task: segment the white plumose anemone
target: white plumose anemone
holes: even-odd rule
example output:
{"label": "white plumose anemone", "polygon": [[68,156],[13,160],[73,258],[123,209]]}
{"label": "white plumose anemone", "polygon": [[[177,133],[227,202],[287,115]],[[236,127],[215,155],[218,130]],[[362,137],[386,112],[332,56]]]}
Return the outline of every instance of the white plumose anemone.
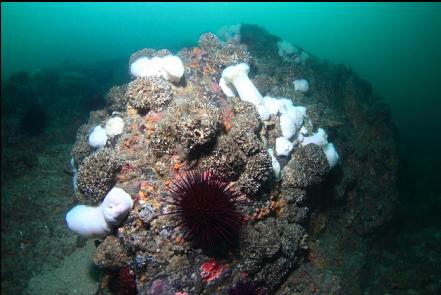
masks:
{"label": "white plumose anemone", "polygon": [[66,215],[66,222],[69,229],[75,233],[83,237],[88,238],[92,238],[103,237],[109,234],[111,230],[111,228],[104,218],[101,209],[98,207],[94,207],[83,205],[77,205],[69,211]]}
{"label": "white plumose anemone", "polygon": [[223,70],[222,77],[227,84],[232,84],[236,90],[241,100],[249,102],[256,106],[260,105],[264,103],[262,95],[260,93],[250,79],[249,80],[248,74],[250,70],[249,65],[245,63],[241,63],[236,65],[230,66]]}
{"label": "white plumose anemone", "polygon": [[113,188],[106,196],[101,204],[97,207],[82,205],[78,205],[71,209],[66,215],[66,221],[68,228],[78,235],[88,238],[104,237],[109,234],[114,226],[118,226],[127,216],[133,206],[133,201],[130,195],[120,188]]}
{"label": "white plumose anemone", "polygon": [[162,77],[172,82],[179,82],[183,76],[185,71],[184,65],[181,59],[178,56],[168,55],[164,57],[154,57],[150,59],[147,57],[141,57],[134,61],[130,66],[130,71],[133,76],[138,77],[147,77],[151,76]]}

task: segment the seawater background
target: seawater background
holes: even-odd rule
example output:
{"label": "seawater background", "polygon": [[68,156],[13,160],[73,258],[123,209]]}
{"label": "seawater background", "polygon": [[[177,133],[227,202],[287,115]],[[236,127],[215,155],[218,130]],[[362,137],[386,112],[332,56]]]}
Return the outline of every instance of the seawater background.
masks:
{"label": "seawater background", "polygon": [[2,27],[1,71],[2,79],[19,70],[30,70],[58,64],[66,60],[75,61],[90,61],[111,58],[127,57],[133,52],[143,47],[166,48],[176,51],[182,47],[194,45],[200,34],[206,31],[216,32],[223,25],[241,23],[259,24],[270,32],[301,46],[318,57],[350,66],[361,76],[371,82],[376,92],[383,96],[391,106],[393,119],[399,128],[404,150],[409,159],[416,163],[435,161],[441,148],[435,126],[439,126],[441,111],[440,89],[441,77],[441,3],[269,3],[243,4],[221,3],[54,3],[2,3],[1,21]]}
{"label": "seawater background", "polygon": [[404,157],[401,187],[403,201],[400,212],[401,221],[412,225],[402,230],[408,230],[441,224],[439,218],[441,187],[439,168],[441,164],[441,141],[440,137],[441,117],[441,3],[258,3],[254,4],[210,3],[1,3],[1,80],[18,71],[28,71],[59,65],[65,62],[89,62],[117,58],[127,59],[131,53],[144,47],[167,48],[175,52],[183,47],[195,45],[200,34],[206,31],[216,32],[221,26],[242,23],[256,24],[265,27],[269,32],[300,46],[317,57],[350,66],[357,73],[371,83],[375,92],[382,96],[391,108],[393,120],[397,126],[400,138],[400,147]]}

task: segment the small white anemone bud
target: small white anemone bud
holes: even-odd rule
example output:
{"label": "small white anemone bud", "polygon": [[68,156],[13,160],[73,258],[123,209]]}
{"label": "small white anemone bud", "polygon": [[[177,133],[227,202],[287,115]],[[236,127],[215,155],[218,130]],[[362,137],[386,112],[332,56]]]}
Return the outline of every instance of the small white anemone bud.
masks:
{"label": "small white anemone bud", "polygon": [[299,92],[303,92],[303,93],[308,91],[309,89],[309,84],[307,80],[303,79],[298,79],[293,81],[295,91]]}
{"label": "small white anemone bud", "polygon": [[90,135],[89,134],[88,141],[89,145],[90,145],[94,148],[101,148],[105,146],[108,138],[106,133],[105,129],[99,125],[95,127]]}
{"label": "small white anemone bud", "polygon": [[105,128],[106,133],[109,137],[113,137],[117,135],[122,134],[124,125],[124,122],[122,118],[120,117],[113,117],[107,121]]}

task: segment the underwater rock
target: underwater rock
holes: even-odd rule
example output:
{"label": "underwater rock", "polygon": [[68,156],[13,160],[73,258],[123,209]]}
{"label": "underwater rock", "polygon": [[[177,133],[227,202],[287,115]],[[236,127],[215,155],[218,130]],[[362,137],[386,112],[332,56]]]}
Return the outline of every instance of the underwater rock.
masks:
{"label": "underwater rock", "polygon": [[128,98],[127,98],[126,94],[127,90],[127,84],[123,84],[125,85],[117,86],[113,86],[107,93],[105,97],[108,109],[112,112],[114,111],[118,112],[122,112],[126,111]]}
{"label": "underwater rock", "polygon": [[[256,274],[257,280],[265,282],[264,286],[272,289],[282,282],[285,276],[288,275],[297,260],[296,255],[300,250],[306,248],[306,230],[301,226],[297,224],[292,224],[288,225],[273,218],[269,218],[260,222],[256,223],[254,227],[248,227],[243,233],[241,237],[241,261],[238,266],[243,271],[250,274]],[[268,260],[268,264],[263,262]],[[272,274],[271,271],[277,271]]]}
{"label": "underwater rock", "polygon": [[235,115],[232,120],[231,127],[232,130],[239,129],[250,131],[258,135],[262,127],[262,123],[259,117],[259,115],[255,107],[250,103],[242,101],[237,101],[233,104],[232,109]]}
{"label": "underwater rock", "polygon": [[[160,77],[134,78],[128,85],[114,86],[107,94],[107,111],[117,111],[124,123],[122,133],[107,142],[107,148],[93,152],[87,144],[87,137],[92,127],[107,122],[109,114],[104,111],[92,113],[88,123],[79,128],[72,155],[78,168],[78,189],[82,199],[90,203],[98,203],[114,185],[124,188],[134,199],[134,208],[112,238],[108,237],[95,254],[96,263],[104,267],[129,266],[136,276],[138,292],[149,294],[210,294],[229,291],[235,283],[244,281],[244,272],[250,281],[260,283],[270,294],[275,294],[280,286],[289,294],[295,294],[295,288],[282,284],[300,275],[296,270],[313,261],[311,272],[319,277],[327,258],[311,256],[309,236],[318,241],[324,228],[331,224],[330,230],[347,231],[347,236],[357,233],[367,233],[384,224],[396,201],[395,186],[398,154],[394,135],[384,106],[375,104],[368,86],[354,74],[340,67],[333,67],[313,57],[297,46],[283,49],[283,60],[279,55],[280,38],[257,26],[243,25],[236,28],[234,40],[223,42],[213,33],[205,33],[198,39],[198,47],[184,48],[177,54],[185,67],[185,79],[175,84]],[[182,224],[173,212],[176,208],[169,190],[174,181],[192,171],[212,171],[228,184],[236,186],[242,192],[240,211],[242,225],[238,231],[238,242],[229,253],[209,253],[188,239]],[[249,64],[249,80],[265,97],[258,97],[257,105],[241,100],[234,91],[225,93],[221,78],[224,69],[243,63]],[[129,65],[141,58],[163,57],[172,54],[167,50],[141,49],[130,56]],[[328,137],[312,138],[313,130],[326,130],[335,145],[323,149]],[[294,79],[307,79],[310,86],[306,94],[295,90]],[[285,133],[284,143],[287,149],[271,157],[267,150],[277,150],[276,141]],[[279,118],[289,110],[300,112],[287,124],[282,124]],[[204,210],[190,205],[189,218]],[[273,176],[273,161],[277,161],[281,176]],[[345,245],[339,244],[337,251],[345,251]]]}
{"label": "underwater rock", "polygon": [[228,44],[224,46],[218,51],[214,57],[217,61],[217,63],[223,67],[243,63],[251,63],[252,59],[245,45],[241,45]]}
{"label": "underwater rock", "polygon": [[186,149],[185,156],[193,156],[203,149],[205,149],[215,140],[220,128],[220,122],[219,111],[209,104],[199,100],[194,100],[190,101],[184,100],[178,100],[171,105],[169,112],[165,114],[157,126],[156,132],[153,137],[152,142],[155,150],[159,153],[171,153],[177,149],[182,147]]}
{"label": "underwater rock", "polygon": [[256,273],[263,265],[265,259],[270,259],[280,250],[280,243],[276,242],[281,239],[275,228],[271,229],[267,226],[275,221],[268,218],[268,220],[260,222],[253,226],[247,226],[242,232],[240,239],[240,249],[241,261],[238,266],[241,271],[252,274]]}
{"label": "underwater rock", "polygon": [[115,270],[121,268],[128,266],[129,258],[127,254],[121,244],[118,238],[114,236],[107,236],[104,240],[97,248],[92,258],[95,265],[101,268],[106,268]]}
{"label": "underwater rock", "polygon": [[244,173],[238,178],[238,183],[242,191],[247,195],[252,196],[256,194],[267,182],[271,178],[272,174],[272,161],[270,156],[266,150],[262,150],[262,151],[248,158],[245,169]]}
{"label": "underwater rock", "polygon": [[297,188],[306,188],[311,185],[318,184],[323,181],[324,177],[329,173],[330,167],[324,153],[320,147],[314,144],[310,144],[303,147],[297,148],[293,154],[291,159],[284,168],[282,173],[283,183],[284,186],[291,186]]}
{"label": "underwater rock", "polygon": [[303,207],[296,205],[298,204],[288,203],[284,212],[283,213],[282,217],[286,219],[288,223],[291,223],[304,224],[307,218],[309,210],[309,208],[305,206]]}
{"label": "underwater rock", "polygon": [[238,178],[245,169],[245,164],[247,160],[247,156],[240,151],[239,147],[229,134],[219,136],[216,143],[216,144],[209,156],[204,157],[200,159],[201,163],[200,165],[205,169],[213,169],[216,171],[226,179],[231,180],[237,180]]}
{"label": "underwater rock", "polygon": [[203,34],[199,37],[198,44],[201,49],[206,51],[209,52],[213,52],[223,47],[220,39],[214,34],[209,32]]}
{"label": "underwater rock", "polygon": [[274,78],[268,75],[262,74],[257,74],[252,80],[253,83],[262,95],[266,95],[268,93],[275,87],[277,83],[278,82],[274,80]]}

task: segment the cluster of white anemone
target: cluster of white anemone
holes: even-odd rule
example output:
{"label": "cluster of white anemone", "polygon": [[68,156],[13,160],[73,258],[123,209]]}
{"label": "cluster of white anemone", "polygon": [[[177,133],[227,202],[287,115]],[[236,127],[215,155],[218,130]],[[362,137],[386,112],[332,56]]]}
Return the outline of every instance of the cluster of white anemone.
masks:
{"label": "cluster of white anemone", "polygon": [[[271,115],[279,116],[279,122],[282,133],[282,136],[276,139],[275,148],[275,152],[277,156],[289,156],[291,152],[296,144],[306,145],[310,143],[321,146],[327,157],[329,164],[332,169],[337,163],[339,157],[332,143],[328,143],[326,133],[320,127],[316,133],[308,137],[304,136],[309,132],[304,125],[304,120],[306,116],[306,108],[302,106],[294,106],[292,100],[285,98],[278,98],[267,96],[263,97],[249,78],[248,75],[250,69],[248,64],[241,63],[236,65],[230,66],[224,69],[219,84],[225,95],[229,97],[234,97],[237,93],[241,100],[252,103],[256,108],[262,121],[270,120]],[[301,92],[307,92],[309,88],[308,82],[302,78],[293,82],[296,91]],[[272,158],[274,176],[280,179],[280,165],[275,157],[273,148],[268,150]]]}
{"label": "cluster of white anemone", "polygon": [[116,136],[122,134],[124,126],[124,120],[120,117],[116,116],[108,120],[104,129],[101,125],[97,125],[90,134],[88,138],[88,143],[94,148],[98,149],[104,147],[106,144],[108,139]]}
{"label": "cluster of white anemone", "polygon": [[[95,207],[83,205],[78,205],[71,209],[66,215],[66,221],[68,228],[77,234],[87,238],[103,237],[109,234],[114,226],[117,226],[127,215],[133,207],[133,200],[124,190],[115,187],[107,194],[103,201],[99,206]],[[108,120],[104,128],[99,125],[94,128],[88,138],[88,142],[94,149],[99,149],[105,146],[108,139],[123,133],[124,122],[122,118],[116,116]],[[77,184],[78,170],[72,157],[71,162],[73,173],[73,189],[77,190]]]}
{"label": "cluster of white anemone", "polygon": [[[109,234],[114,226],[119,225],[133,207],[133,200],[124,190],[115,187],[107,194],[100,206],[94,207],[83,205],[78,205],[71,209],[66,215],[66,221],[70,230],[86,238],[97,237],[103,237]],[[171,55],[163,57],[154,57],[152,58],[142,57],[134,61],[130,66],[130,71],[133,76],[138,77],[147,77],[152,76],[161,77],[172,82],[179,82],[184,74],[184,65],[179,57]],[[88,140],[89,145],[96,149],[104,148],[109,138],[112,138],[123,133],[124,121],[121,117],[115,116],[108,120],[104,128],[100,125],[96,126],[89,135]],[[71,162],[74,174],[73,179],[73,184],[75,191],[77,184],[77,171],[72,158]]]}
{"label": "cluster of white anemone", "polygon": [[[304,120],[306,116],[306,108],[302,106],[294,106],[292,100],[285,98],[278,98],[267,96],[263,97],[248,76],[250,68],[246,62],[224,68],[219,84],[226,96],[235,97],[237,93],[242,100],[252,103],[256,108],[262,121],[270,120],[272,116],[279,116],[279,120],[282,136],[277,138],[275,144],[275,156],[273,148],[269,148],[268,152],[272,160],[273,173],[277,179],[281,177],[281,168],[276,156],[288,156],[296,145],[316,144],[322,148],[332,169],[337,164],[339,157],[334,145],[328,142],[326,132],[321,128],[315,133],[310,136],[304,136],[309,132],[304,125]],[[114,187],[106,196],[101,204],[96,207],[77,205],[66,214],[66,221],[70,230],[84,237],[103,237],[109,234],[114,226],[119,225],[133,207],[133,200],[124,190]],[[150,59],[142,56],[130,65],[131,74],[136,77],[144,77],[153,76],[162,77],[172,82],[179,82],[184,74],[184,66],[180,58],[176,56],[169,55],[164,57],[154,57]],[[105,146],[108,139],[123,133],[124,121],[119,117],[113,117],[107,121],[105,128],[99,125],[95,127],[89,136],[88,143],[95,148],[101,148]],[[306,93],[309,89],[309,84],[305,79],[293,80],[295,91]],[[294,47],[284,41],[279,44],[279,55],[286,55],[295,52]],[[76,185],[76,180],[74,175],[74,188]]]}

